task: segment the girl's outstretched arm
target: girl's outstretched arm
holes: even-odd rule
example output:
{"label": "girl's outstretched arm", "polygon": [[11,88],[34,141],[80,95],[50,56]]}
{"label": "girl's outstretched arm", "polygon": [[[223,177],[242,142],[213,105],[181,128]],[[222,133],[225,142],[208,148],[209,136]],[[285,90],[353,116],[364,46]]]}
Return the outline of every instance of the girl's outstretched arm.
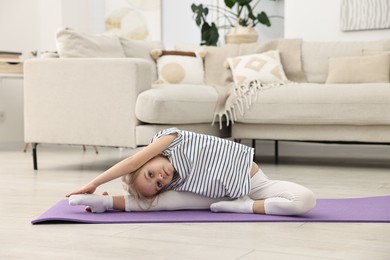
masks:
{"label": "girl's outstretched arm", "polygon": [[161,137],[156,140],[143,149],[132,156],[125,159],[116,164],[95,178],[90,182],[86,185],[78,189],[71,192],[66,195],[68,197],[75,194],[89,194],[94,193],[97,187],[105,183],[130,173],[134,172],[138,169],[148,161],[154,157],[162,153],[170,144],[177,136],[177,134],[169,134]]}
{"label": "girl's outstretched arm", "polygon": [[210,198],[188,192],[179,192],[170,190],[159,194],[153,202],[141,201],[131,195],[111,196],[105,191],[103,195],[89,194],[84,194],[74,195],[69,198],[69,204],[73,206],[78,205],[85,205],[87,211],[95,213],[100,213],[112,210],[127,211],[153,211],[176,210],[199,209],[210,209],[210,205],[217,202],[229,200],[226,198]]}

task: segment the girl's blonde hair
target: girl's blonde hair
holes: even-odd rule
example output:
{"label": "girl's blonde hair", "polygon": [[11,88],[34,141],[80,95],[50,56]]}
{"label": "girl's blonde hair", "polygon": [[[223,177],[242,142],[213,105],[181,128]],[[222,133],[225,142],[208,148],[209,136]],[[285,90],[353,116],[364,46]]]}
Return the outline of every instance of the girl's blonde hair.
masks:
{"label": "girl's blonde hair", "polygon": [[[158,195],[160,193],[159,192],[155,194],[155,195],[151,197],[147,197],[143,195],[136,189],[134,185],[136,180],[139,176],[141,173],[142,167],[137,170],[137,171],[124,175],[121,179],[122,185],[124,189],[128,194],[133,196],[136,200],[139,207],[144,210],[149,209],[152,207],[153,203]],[[146,209],[145,207],[144,209],[145,205],[146,203]]]}

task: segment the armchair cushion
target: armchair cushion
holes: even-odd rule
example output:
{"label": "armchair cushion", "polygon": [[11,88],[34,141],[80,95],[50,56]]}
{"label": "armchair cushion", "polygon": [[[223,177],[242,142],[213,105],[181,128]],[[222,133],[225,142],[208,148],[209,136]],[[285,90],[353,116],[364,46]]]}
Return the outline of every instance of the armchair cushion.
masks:
{"label": "armchair cushion", "polygon": [[60,28],[56,34],[56,40],[57,50],[61,58],[122,58],[126,57],[120,42],[117,37],[112,37],[101,34],[90,34],[81,32],[68,28]]}
{"label": "armchair cushion", "polygon": [[152,42],[133,40],[128,39],[121,37],[120,38],[120,42],[123,48],[126,57],[137,58],[141,58],[146,60],[151,64],[152,80],[153,81],[157,80],[158,76],[157,71],[156,64],[155,60],[151,57],[150,52],[154,49],[163,49],[163,44],[160,42]]}

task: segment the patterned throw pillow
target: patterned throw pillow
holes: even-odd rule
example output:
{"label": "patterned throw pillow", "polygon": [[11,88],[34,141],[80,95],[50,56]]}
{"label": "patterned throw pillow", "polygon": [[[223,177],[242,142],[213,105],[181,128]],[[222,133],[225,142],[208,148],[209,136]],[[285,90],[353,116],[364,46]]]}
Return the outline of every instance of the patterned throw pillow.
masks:
{"label": "patterned throw pillow", "polygon": [[204,71],[202,55],[192,52],[170,51],[161,50],[157,49],[151,51],[151,56],[155,59],[157,63],[158,79],[156,83],[181,84],[204,84]]}
{"label": "patterned throw pillow", "polygon": [[288,80],[281,64],[279,52],[280,51],[274,50],[262,53],[240,56],[226,59],[229,65],[230,69],[231,68],[235,85],[238,86],[248,82],[256,80],[266,84],[269,83],[284,83],[288,82]]}

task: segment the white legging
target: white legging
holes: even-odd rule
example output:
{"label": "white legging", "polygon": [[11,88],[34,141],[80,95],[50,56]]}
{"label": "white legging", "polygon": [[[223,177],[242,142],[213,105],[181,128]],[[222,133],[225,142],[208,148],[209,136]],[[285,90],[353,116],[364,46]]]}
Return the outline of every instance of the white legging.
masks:
{"label": "white legging", "polygon": [[292,182],[275,180],[271,180],[260,170],[251,178],[251,190],[248,196],[254,200],[264,200],[265,213],[275,215],[298,215],[303,214],[315,207],[316,203],[315,197],[312,191],[298,184]]}

